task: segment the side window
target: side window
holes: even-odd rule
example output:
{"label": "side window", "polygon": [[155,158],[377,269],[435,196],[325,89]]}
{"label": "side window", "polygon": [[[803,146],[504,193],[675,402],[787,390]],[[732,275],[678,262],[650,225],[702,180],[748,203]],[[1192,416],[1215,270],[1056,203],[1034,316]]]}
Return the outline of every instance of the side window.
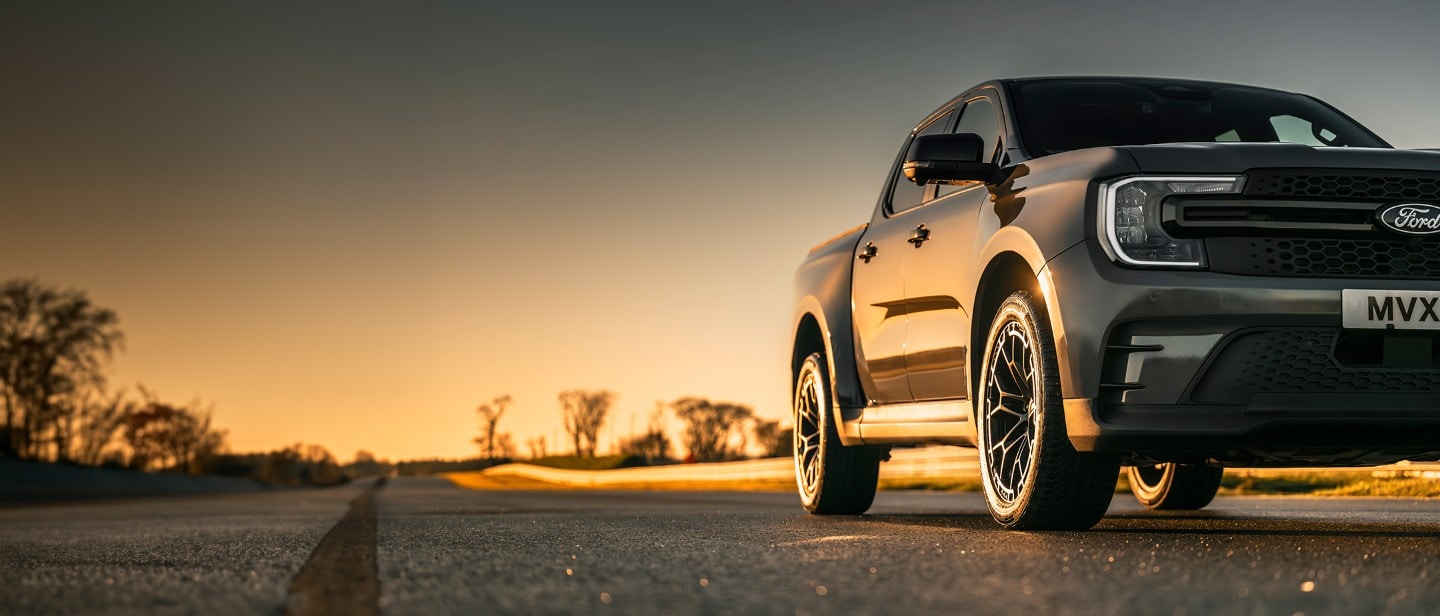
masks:
{"label": "side window", "polygon": [[[989,155],[988,162],[997,162],[1000,129],[995,116],[993,105],[989,98],[976,98],[967,103],[963,109],[954,133],[975,133],[984,139],[983,152]],[[936,198],[955,192],[965,186],[959,186],[942,184],[937,187]]]}
{"label": "side window", "polygon": [[[925,190],[925,186],[919,186],[908,180],[900,170],[896,169],[895,176],[892,181],[889,204],[891,213],[897,213],[918,206],[922,201]],[[944,133],[949,124],[954,112],[950,112],[917,131],[915,137]],[[907,140],[907,149],[910,144]]]}

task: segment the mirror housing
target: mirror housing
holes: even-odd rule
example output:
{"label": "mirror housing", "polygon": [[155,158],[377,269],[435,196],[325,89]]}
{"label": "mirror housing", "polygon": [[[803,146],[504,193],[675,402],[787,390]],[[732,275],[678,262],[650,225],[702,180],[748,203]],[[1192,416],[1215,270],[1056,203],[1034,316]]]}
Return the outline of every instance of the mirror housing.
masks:
{"label": "mirror housing", "polygon": [[918,185],[930,183],[943,184],[955,184],[972,181],[981,181],[989,183],[998,169],[998,165],[982,161],[985,156],[983,139],[974,133],[958,133],[921,136],[914,139],[907,153],[902,169],[906,178]]}

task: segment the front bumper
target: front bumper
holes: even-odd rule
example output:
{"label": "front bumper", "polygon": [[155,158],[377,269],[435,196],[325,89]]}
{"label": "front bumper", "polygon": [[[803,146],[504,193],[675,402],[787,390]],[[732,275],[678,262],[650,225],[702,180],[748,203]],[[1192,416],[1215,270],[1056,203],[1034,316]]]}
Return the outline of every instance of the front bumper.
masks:
{"label": "front bumper", "polygon": [[1069,435],[1077,450],[1122,452],[1139,461],[1193,461],[1256,466],[1375,464],[1405,459],[1440,458],[1440,369],[1430,366],[1358,368],[1335,360],[1336,344],[1349,333],[1341,328],[1342,289],[1440,290],[1440,281],[1289,278],[1230,275],[1201,271],[1126,269],[1112,264],[1093,239],[1061,253],[1046,265],[1041,278],[1056,339]]}

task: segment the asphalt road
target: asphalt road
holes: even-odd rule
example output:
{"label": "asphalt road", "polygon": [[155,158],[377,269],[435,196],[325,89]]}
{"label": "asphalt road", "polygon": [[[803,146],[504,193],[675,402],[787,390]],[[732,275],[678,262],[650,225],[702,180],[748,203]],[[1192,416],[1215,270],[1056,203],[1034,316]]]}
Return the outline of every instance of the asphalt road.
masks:
{"label": "asphalt road", "polygon": [[440,479],[398,479],[377,490],[363,485],[329,490],[146,500],[0,510],[0,613],[261,613],[304,612],[419,614],[534,613],[775,613],[990,613],[1297,614],[1436,613],[1440,606],[1440,500],[1221,498],[1203,513],[1165,514],[1142,511],[1127,497],[1117,497],[1106,520],[1090,532],[1009,532],[995,529],[976,494],[884,492],[867,516],[826,518],[804,515],[790,494],[697,492],[479,492],[458,490]]}

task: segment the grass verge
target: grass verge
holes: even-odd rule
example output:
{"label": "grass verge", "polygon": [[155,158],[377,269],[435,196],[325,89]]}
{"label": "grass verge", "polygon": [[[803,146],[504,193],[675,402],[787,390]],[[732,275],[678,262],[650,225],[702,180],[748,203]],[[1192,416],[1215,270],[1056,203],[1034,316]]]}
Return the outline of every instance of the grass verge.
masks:
{"label": "grass verge", "polygon": [[573,470],[608,470],[647,465],[643,457],[621,455],[597,457],[556,456],[516,461],[526,464],[553,468]]}
{"label": "grass verge", "polygon": [[610,490],[633,491],[790,491],[794,489],[794,480],[712,481],[660,482],[639,482],[614,484],[599,486],[572,486],[510,475],[487,475],[481,472],[454,472],[439,475],[461,488],[481,490]]}
{"label": "grass verge", "polygon": [[[1440,498],[1440,480],[1398,473],[1376,476],[1362,472],[1310,471],[1251,473],[1247,471],[1231,471],[1225,476],[1219,494],[1224,495],[1286,495],[1427,498]],[[679,482],[643,482],[593,486],[573,486],[508,475],[488,475],[477,471],[444,473],[440,475],[461,488],[484,490],[612,490],[675,491],[793,491],[794,483],[789,479],[741,481]],[[910,490],[972,492],[981,490],[979,476],[946,479],[888,478],[880,480],[880,490]],[[1128,493],[1130,489],[1123,472],[1116,486],[1116,494]]]}
{"label": "grass verge", "polygon": [[1378,476],[1363,472],[1340,472],[1313,471],[1277,474],[1252,475],[1240,473],[1228,474],[1222,482],[1220,494],[1237,495],[1253,494],[1272,495],[1300,494],[1316,496],[1350,496],[1373,497],[1424,498],[1440,498],[1440,481],[1400,473]]}

